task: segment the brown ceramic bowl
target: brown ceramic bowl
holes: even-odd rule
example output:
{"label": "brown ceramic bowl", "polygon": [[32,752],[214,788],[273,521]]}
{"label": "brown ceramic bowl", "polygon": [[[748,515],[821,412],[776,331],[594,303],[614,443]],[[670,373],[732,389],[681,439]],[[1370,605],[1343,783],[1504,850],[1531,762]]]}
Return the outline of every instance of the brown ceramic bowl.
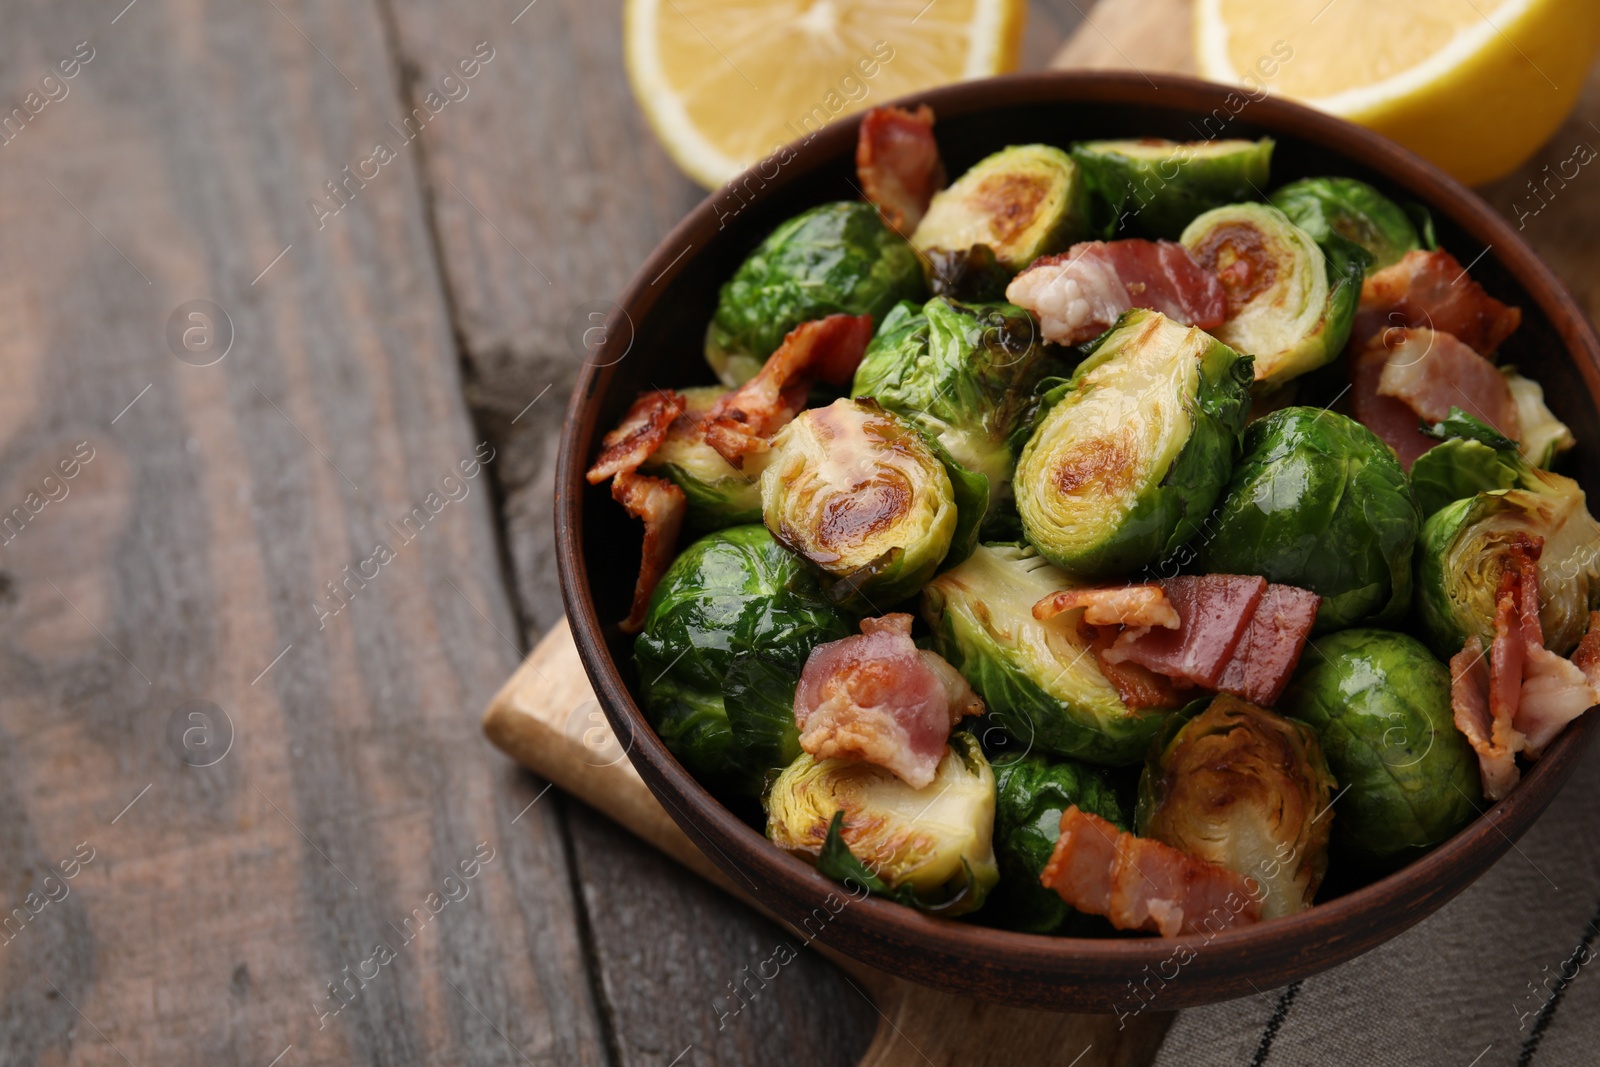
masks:
{"label": "brown ceramic bowl", "polygon": [[[721,284],[774,225],[816,203],[859,197],[853,182],[856,122],[845,120],[792,147],[792,161],[749,173],[699,205],[657,248],[614,308],[604,343],[591,352],[568,408],[557,473],[557,538],[565,606],[583,662],[613,728],[648,785],[674,819],[732,881],[796,927],[839,886],[767,842],[762,834],[703,789],[654,734],[635,700],[629,641],[614,626],[626,613],[638,561],[639,530],[601,487],[589,487],[582,476],[603,435],[641,389],[712,381],[701,355],[702,339]],[[875,898],[850,904],[821,927],[821,941],[882,970],[948,991],[1029,1008],[1098,1012],[1133,1008],[1126,983],[1181,968],[1156,994],[1150,1006],[1161,1011],[1234,998],[1311,975],[1372,949],[1432,913],[1486,871],[1539,816],[1568,777],[1596,728],[1591,714],[1565,733],[1507,798],[1447,842],[1395,874],[1343,893],[1296,916],[1202,938],[1071,939],[1019,934],[935,918]],[[1240,105],[1228,88],[1180,77],[1062,72],[997,78],[933,90],[914,99],[934,107],[938,140],[952,175],[1007,144],[1141,136],[1193,139],[1215,132],[1226,115],[1225,137],[1275,137],[1274,182],[1329,173],[1366,179],[1397,200],[1425,203],[1435,214],[1439,238],[1496,297],[1524,308],[1524,323],[1504,353],[1543,383],[1550,406],[1576,433],[1580,445],[1564,466],[1580,474],[1592,496],[1600,463],[1600,342],[1567,291],[1499,215],[1468,190],[1415,155],[1366,130],[1276,98]]]}

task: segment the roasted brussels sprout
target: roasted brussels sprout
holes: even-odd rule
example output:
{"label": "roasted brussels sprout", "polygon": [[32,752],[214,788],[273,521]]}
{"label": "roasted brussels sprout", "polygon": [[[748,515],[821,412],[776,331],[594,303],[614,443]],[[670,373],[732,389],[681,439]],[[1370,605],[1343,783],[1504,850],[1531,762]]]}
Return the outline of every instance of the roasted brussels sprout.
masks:
{"label": "roasted brussels sprout", "polygon": [[806,410],[773,437],[771,455],[761,482],[764,523],[778,541],[822,571],[825,591],[838,603],[878,614],[918,591],[945,558],[957,529],[957,506],[950,477],[939,457],[916,429],[872,400],[840,400],[827,407]]}
{"label": "roasted brussels sprout", "polygon": [[1087,195],[1079,169],[1065,152],[1051,146],[1036,144],[1009,147],[976,163],[951,186],[936,194],[911,239],[912,246],[924,253],[936,248],[956,252],[979,244],[988,245],[1000,265],[1013,274],[1041,255],[1062,249],[1087,233]]}
{"label": "roasted brussels sprout", "polygon": [[1228,295],[1228,320],[1214,332],[1218,340],[1255,357],[1255,377],[1267,391],[1333,360],[1343,349],[1350,334],[1361,291],[1366,255],[1360,248],[1332,234],[1322,247],[1276,208],[1251,203],[1217,208],[1198,217],[1184,230],[1181,241],[1200,262],[1218,274]]}
{"label": "roasted brussels sprout", "polygon": [[1475,633],[1489,646],[1493,641],[1495,602],[1510,546],[1527,535],[1543,539],[1539,557],[1541,619],[1545,645],[1560,656],[1569,653],[1587,628],[1589,610],[1600,606],[1600,526],[1589,513],[1584,492],[1573,479],[1531,466],[1518,452],[1516,443],[1457,408],[1429,432],[1446,440],[1423,453],[1413,465],[1412,480],[1425,520],[1416,551],[1418,620],[1434,655],[1447,660]]}
{"label": "roasted brussels sprout", "polygon": [[1252,199],[1268,182],[1274,141],[1226,139],[1184,143],[1152,139],[1081,142],[1072,147],[1072,157],[1084,171],[1091,190],[1108,211],[1108,236],[1128,227],[1144,235],[1175,239],[1195,216],[1218,206]]}
{"label": "roasted brussels sprout", "polygon": [[1031,614],[1034,604],[1051,593],[1074,586],[1074,581],[1025,545],[980,545],[964,563],[939,575],[923,590],[923,614],[933,629],[935,650],[960,671],[984,700],[991,720],[1025,747],[1119,767],[1136,763],[1162,722],[1162,714],[1140,714],[1127,708],[1110,682],[1101,673],[1087,641],[1063,614],[1041,622]]}
{"label": "roasted brussels sprout", "polygon": [[823,596],[816,579],[799,559],[778,545],[761,525],[732,527],[703,537],[686,548],[656,586],[643,631],[635,641],[634,654],[645,713],[669,749],[708,787],[750,795],[758,795],[768,770],[785,766],[800,752],[792,707],[794,689],[812,647],[851,635],[854,622]]}
{"label": "roasted brussels sprout", "polygon": [[688,521],[692,528],[704,531],[761,521],[759,477],[769,455],[758,451],[745,457],[743,470],[735,469],[705,441],[699,421],[726,391],[719,387],[691,387],[678,390],[688,403],[683,416],[673,423],[663,444],[640,466],[644,471],[665,476],[683,490],[687,499]]}
{"label": "roasted brussels sprout", "polygon": [[1345,628],[1361,621],[1395,621],[1404,616],[1410,604],[1412,586],[1411,557],[1421,520],[1404,471],[1389,448],[1360,423],[1334,412],[1304,406],[1277,410],[1246,428],[1243,457],[1236,465],[1221,506],[1207,522],[1195,564],[1200,570],[1213,573],[1258,574],[1272,581],[1310,590],[1322,596],[1317,625],[1322,630]]}
{"label": "roasted brussels sprout", "polygon": [[1011,510],[1011,479],[1015,461],[1010,439],[1033,400],[1034,387],[1056,363],[1039,340],[1030,314],[1010,304],[965,305],[937,296],[920,310],[909,304],[900,305],[888,315],[857,370],[851,395],[869,397],[919,428],[963,469],[986,479],[988,510],[995,518],[984,527],[991,536],[1007,527],[1004,518]]}
{"label": "roasted brussels sprout", "polygon": [[1067,383],[1046,396],[1043,413],[1020,456],[1013,484],[1026,538],[1053,563],[1074,574],[1091,577],[1125,574],[1171,552],[1198,530],[1228,478],[1248,406],[1251,361],[1197,328],[1185,327],[1152,310],[1130,310],[1098,342]]}
{"label": "roasted brussels sprout", "polygon": [[817,206],[779,225],[743,263],[723,288],[704,343],[707,361],[723,383],[733,388],[753,377],[789,331],[802,322],[837,313],[873,316],[877,322],[900,300],[920,298],[925,288],[919,256],[901,236],[883,224],[876,208],[863,202],[836,202]]}
{"label": "roasted brussels sprout", "polygon": [[1251,883],[1265,920],[1292,914],[1309,907],[1326,871],[1334,780],[1314,730],[1227,694],[1171,716],[1148,757],[1140,780],[1136,832],[1233,871]]}
{"label": "roasted brussels sprout", "polygon": [[1300,669],[1277,706],[1283,712],[1316,730],[1329,765],[1343,790],[1335,804],[1333,841],[1336,852],[1377,868],[1395,867],[1450,837],[1476,815],[1479,781],[1477,757],[1453,721],[1449,672],[1419,641],[1407,635],[1379,629],[1353,629],[1326,636],[1307,648]]}
{"label": "roasted brussels sprout", "polygon": [[915,906],[953,916],[977,910],[999,878],[992,842],[995,810],[995,776],[978,743],[969,732],[956,733],[931,785],[914,789],[891,772],[870,763],[838,759],[817,760],[804,753],[777,776],[765,798],[768,838],[781,848],[817,863],[822,872],[842,880],[849,878]]}
{"label": "roasted brussels sprout", "polygon": [[1075,936],[1106,931],[1104,920],[1077,912],[1063,901],[1058,893],[1041,885],[1040,879],[1059,838],[1062,813],[1071,806],[1103,818],[1125,831],[1133,824],[1106,772],[1071,760],[1052,759],[1036,752],[1021,758],[1002,757],[994,763],[996,785],[995,850],[1001,879],[989,901],[985,915],[994,924],[1022,932]]}
{"label": "roasted brussels sprout", "polygon": [[1511,368],[1502,368],[1509,386],[1520,429],[1520,453],[1527,462],[1537,467],[1549,467],[1556,457],[1576,445],[1575,438],[1567,426],[1556,418],[1545,403],[1543,389],[1537,381],[1524,377]]}
{"label": "roasted brussels sprout", "polygon": [[1482,492],[1444,506],[1426,519],[1417,548],[1417,616],[1430,648],[1443,660],[1458,652],[1471,634],[1479,635],[1487,648],[1493,639],[1495,602],[1511,544],[1529,535],[1544,539],[1539,560],[1540,614],[1545,646],[1558,655],[1569,654],[1586,630],[1590,611],[1600,606],[1600,527],[1588,512],[1583,491],[1571,478],[1527,467],[1527,477],[1515,488]]}
{"label": "roasted brussels sprout", "polygon": [[1363,248],[1371,258],[1367,273],[1396,264],[1406,252],[1423,248],[1416,228],[1405,211],[1366,182],[1351,178],[1323,177],[1303,179],[1281,187],[1269,197],[1269,202],[1321,245],[1332,233]]}

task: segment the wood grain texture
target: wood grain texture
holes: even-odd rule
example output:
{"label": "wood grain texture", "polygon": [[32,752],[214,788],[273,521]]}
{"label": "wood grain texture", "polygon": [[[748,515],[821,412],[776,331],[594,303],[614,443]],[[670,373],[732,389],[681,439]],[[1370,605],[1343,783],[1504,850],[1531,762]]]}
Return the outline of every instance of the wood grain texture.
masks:
{"label": "wood grain texture", "polygon": [[[0,548],[0,910],[13,921],[0,948],[0,1063],[13,1064],[300,1064],[604,1063],[602,1029],[587,984],[555,813],[496,780],[504,762],[481,742],[476,712],[520,657],[496,553],[486,477],[460,478],[478,443],[465,414],[445,298],[426,225],[415,155],[402,148],[320,231],[306,204],[403,116],[383,27],[371,5],[143,3],[8,4],[0,37],[0,96],[8,111],[82,40],[95,55],[0,151],[0,509],[23,504],[80,441],[94,457]],[[164,335],[175,306],[201,297],[224,307],[236,334],[230,352],[212,367],[180,363]],[[213,702],[232,721],[232,748],[208,767],[182,762],[184,730],[225,728],[173,715],[193,700]],[[383,541],[395,552],[320,629],[315,603]],[[381,941],[392,951],[338,1015],[318,1018],[330,983],[358,969]],[[61,890],[60,866],[80,843],[94,855]],[[422,506],[414,538],[392,527]],[[493,857],[463,880],[480,841]]]}

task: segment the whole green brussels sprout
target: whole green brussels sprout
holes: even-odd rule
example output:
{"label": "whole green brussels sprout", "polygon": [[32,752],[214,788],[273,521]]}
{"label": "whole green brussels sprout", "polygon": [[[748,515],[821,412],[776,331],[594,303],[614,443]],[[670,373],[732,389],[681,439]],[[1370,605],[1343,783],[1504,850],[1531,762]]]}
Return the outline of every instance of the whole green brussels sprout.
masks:
{"label": "whole green brussels sprout", "polygon": [[856,372],[851,396],[871,398],[916,426],[965,471],[984,477],[987,497],[985,536],[992,536],[1013,529],[1011,481],[1015,460],[1010,439],[1032,404],[1034,387],[1057,363],[1038,338],[1032,317],[1024,310],[1006,303],[967,305],[936,296],[920,309],[908,303],[899,304],[885,319]]}
{"label": "whole green brussels sprout", "polygon": [[1193,218],[1212,208],[1253,198],[1257,189],[1268,185],[1274,142],[1268,137],[1258,141],[1222,139],[1185,143],[1151,138],[1144,139],[1079,142],[1072,147],[1072,156],[1088,177],[1089,186],[1109,217],[1106,232],[1114,233],[1126,227],[1148,236],[1175,239]]}
{"label": "whole green brussels sprout", "polygon": [[1259,574],[1269,580],[1310,590],[1322,596],[1317,623],[1320,630],[1341,629],[1363,621],[1392,622],[1402,618],[1410,606],[1412,587],[1411,555],[1422,522],[1405,473],[1390,448],[1360,423],[1329,410],[1290,406],[1276,411],[1246,427],[1243,458],[1236,464],[1223,501],[1208,523],[1195,563],[1204,573]]}
{"label": "whole green brussels sprout", "polygon": [[923,590],[922,613],[933,629],[934,649],[961,672],[985,702],[991,720],[1024,747],[1112,766],[1125,766],[1137,763],[1162,722],[1163,713],[1131,711],[1101,672],[1085,638],[1064,614],[1041,622],[1032,615],[1033,605],[1046,596],[1078,584],[1026,545],[979,545],[965,562],[935,577]]}
{"label": "whole green brussels sprout", "polygon": [[1254,370],[1261,391],[1273,390],[1291,379],[1329,363],[1341,353],[1351,332],[1363,282],[1366,252],[1334,234],[1321,245],[1274,207],[1253,202],[1218,208],[1197,217],[1184,231],[1180,241],[1203,265],[1217,273],[1228,295],[1228,320],[1213,333],[1220,341],[1255,357]]}
{"label": "whole green brussels sprout", "polygon": [[877,764],[838,758],[819,760],[804,752],[777,776],[763,800],[767,813],[767,836],[776,846],[815,863],[820,872],[842,881],[853,880],[870,890],[911,906],[953,917],[979,909],[999,878],[993,846],[996,789],[993,772],[976,739],[965,731],[953,734],[933,782],[919,790]]}
{"label": "whole green brussels sprout", "polygon": [[948,554],[958,529],[958,507],[952,482],[940,457],[916,429],[871,400],[841,399],[826,407],[805,410],[773,437],[771,455],[761,481],[764,521],[776,540],[804,558],[824,574],[823,587],[832,599],[862,612],[880,613],[918,591]]}
{"label": "whole green brussels sprout", "polygon": [[686,548],[655,587],[643,630],[635,641],[634,652],[643,709],[665,744],[701,782],[711,788],[753,796],[759,793],[768,771],[788,765],[800,751],[792,706],[794,690],[807,657],[814,646],[852,635],[853,620],[828,600],[803,562],[777,544],[762,525],[731,527],[703,537]]}
{"label": "whole green brussels sprout", "polygon": [[778,226],[743,263],[723,287],[704,342],[707,361],[724,384],[735,388],[754,376],[790,330],[800,323],[838,313],[854,315],[871,314],[877,323],[899,300],[921,298],[925,288],[919,257],[905,239],[884,224],[875,206],[864,202],[836,202],[816,206]]}
{"label": "whole green brussels sprout", "polygon": [[1367,273],[1396,264],[1408,251],[1421,249],[1423,244],[1415,226],[1405,211],[1366,182],[1351,178],[1323,177],[1302,179],[1279,188],[1269,198],[1269,202],[1320,244],[1326,243],[1330,233],[1362,247],[1371,258]]}
{"label": "whole green brussels sprout", "polygon": [[1107,932],[1107,924],[1099,917],[1085,915],[1068,906],[1057,892],[1042,886],[1040,879],[1059,838],[1062,812],[1072,806],[1104,818],[1126,832],[1133,823],[1106,771],[1071,760],[1051,758],[1035,753],[1018,758],[1002,756],[993,762],[996,784],[995,848],[1000,880],[989,901],[985,917],[993,924],[1021,932],[1078,936]]}
{"label": "whole green brussels sprout", "polygon": [[1335,783],[1314,730],[1231,695],[1224,694],[1207,701],[1202,700],[1169,717],[1151,748],[1141,776],[1136,816],[1139,836],[1149,837],[1233,871],[1251,883],[1264,919],[1294,914],[1309,907],[1326,872],[1330,821],[1329,810]]}
{"label": "whole green brussels sprout", "polygon": [[743,469],[735,469],[706,440],[699,421],[728,390],[712,385],[677,390],[686,400],[685,414],[672,424],[665,440],[640,467],[643,471],[664,476],[684,490],[687,503],[687,520],[692,529],[706,531],[761,521],[759,477],[770,455],[766,451],[745,455]]}
{"label": "whole green brussels sprout", "polygon": [[1172,552],[1197,532],[1228,480],[1249,403],[1252,362],[1199,329],[1183,326],[1153,310],[1127,311],[1096,345],[1066,384],[1046,394],[1034,429],[1020,456],[1013,485],[1025,536],[1048,560],[1076,576],[1097,577],[1124,575]]}
{"label": "whole green brussels sprout", "polygon": [[1013,275],[1040,256],[1063,249],[1087,234],[1087,192],[1077,166],[1065,152],[1050,145],[1011,146],[976,163],[948,188],[936,193],[910,240],[915,249],[928,254],[933,250],[960,251],[982,244],[990,248],[999,266]]}
{"label": "whole green brussels sprout", "polygon": [[1468,741],[1454,726],[1449,672],[1416,638],[1380,629],[1353,629],[1327,636],[1308,646],[1300,668],[1278,704],[1280,710],[1316,730],[1330,766],[1343,791],[1336,802],[1333,835],[1336,851],[1377,869],[1397,867],[1445,840],[1475,817],[1480,793],[1478,761]]}

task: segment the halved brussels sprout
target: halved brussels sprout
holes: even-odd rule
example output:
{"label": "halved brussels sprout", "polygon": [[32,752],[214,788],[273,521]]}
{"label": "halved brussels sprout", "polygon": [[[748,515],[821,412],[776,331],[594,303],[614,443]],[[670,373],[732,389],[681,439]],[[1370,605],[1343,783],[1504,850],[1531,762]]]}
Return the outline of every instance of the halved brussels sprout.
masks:
{"label": "halved brussels sprout", "polygon": [[1091,189],[1109,210],[1108,235],[1127,227],[1146,235],[1175,239],[1195,216],[1219,206],[1251,199],[1268,184],[1274,142],[1268,137],[1258,141],[1226,139],[1182,143],[1148,137],[1144,139],[1081,142],[1073,146],[1071,155],[1084,171]]}
{"label": "halved brussels sprout", "polygon": [[1196,218],[1184,231],[1180,241],[1200,262],[1218,274],[1228,295],[1228,320],[1214,332],[1218,340],[1255,357],[1255,377],[1269,390],[1333,360],[1343,349],[1351,331],[1363,281],[1366,256],[1360,248],[1332,234],[1326,241],[1326,250],[1276,208],[1254,203],[1220,207]]}
{"label": "halved brussels sprout", "polygon": [[1126,832],[1133,824],[1106,772],[1072,760],[1054,760],[1036,753],[1021,758],[1001,757],[993,763],[997,786],[995,848],[1001,880],[989,900],[985,918],[996,925],[1023,932],[1075,936],[1108,932],[1105,920],[1080,913],[1065,903],[1058,893],[1043,886],[1040,879],[1059,839],[1061,815],[1069,806],[1102,817]]}
{"label": "halved brussels sprout", "polygon": [[1152,310],[1132,310],[1098,341],[1066,385],[1045,397],[1052,405],[1040,418],[1019,459],[1013,485],[1026,538],[1052,562],[1074,574],[1093,577],[1127,574],[1170,552],[1196,532],[1228,479],[1248,407],[1251,361],[1199,329],[1181,325]]}
{"label": "halved brussels sprout", "polygon": [[875,206],[862,202],[836,202],[816,206],[778,226],[743,263],[721,290],[718,305],[707,331],[704,355],[721,382],[733,388],[752,378],[790,330],[801,323],[836,313],[872,315],[876,323],[901,299],[919,299],[924,291],[922,268],[915,250],[898,234],[884,224]]}
{"label": "halved brussels sprout", "polygon": [[806,410],[774,436],[769,461],[761,482],[764,521],[776,539],[824,572],[824,587],[837,602],[878,614],[917,591],[931,576],[950,549],[958,525],[953,485],[941,460],[917,430],[871,400],[839,400],[827,407]]}
{"label": "halved brussels sprout", "polygon": [[1129,709],[1099,669],[1087,641],[1063,614],[1046,621],[1035,620],[1031,609],[1042,597],[1077,584],[1026,545],[980,545],[964,563],[936,577],[923,591],[923,614],[933,629],[935,650],[961,672],[984,700],[991,719],[1022,746],[1114,766],[1136,764],[1164,719],[1163,713],[1142,714]]}
{"label": "halved brussels sprout", "polygon": [[1571,478],[1529,467],[1520,487],[1483,492],[1444,506],[1425,521],[1417,548],[1417,607],[1422,630],[1436,656],[1446,660],[1460,650],[1470,635],[1480,635],[1486,647],[1493,641],[1496,597],[1511,545],[1527,534],[1544,539],[1539,561],[1540,613],[1545,646],[1558,655],[1568,655],[1587,629],[1589,611],[1600,606],[1600,526],[1589,514],[1582,489]]}
{"label": "halved brussels sprout", "polygon": [[1349,417],[1321,409],[1290,406],[1248,425],[1242,459],[1236,464],[1222,504],[1208,522],[1195,565],[1206,573],[1259,574],[1269,580],[1310,590],[1320,595],[1318,629],[1340,629],[1365,620],[1396,621],[1409,609],[1412,586],[1411,557],[1421,521],[1407,478],[1393,452],[1369,430]]}
{"label": "halved brussels sprout", "polygon": [[891,311],[864,356],[854,379],[851,396],[871,398],[919,428],[964,470],[985,477],[990,519],[984,526],[989,536],[1004,530],[1011,507],[1011,479],[1015,461],[1010,438],[1033,401],[1033,389],[1056,363],[1038,337],[1032,317],[1024,310],[1009,304],[965,305],[937,296],[920,310],[906,303]]}
{"label": "halved brussels sprout", "polygon": [[1416,638],[1379,629],[1352,629],[1325,637],[1308,646],[1299,671],[1277,705],[1282,712],[1308,724],[1317,732],[1330,767],[1343,790],[1335,804],[1333,839],[1336,850],[1362,863],[1381,868],[1396,867],[1445,840],[1475,817],[1480,788],[1477,757],[1454,723],[1448,670]]}
{"label": "halved brussels sprout", "polygon": [[990,248],[999,264],[1014,274],[1042,255],[1058,251],[1086,234],[1087,193],[1077,167],[1066,153],[1052,146],[1035,144],[1008,147],[978,162],[949,187],[936,194],[911,239],[912,246],[925,253],[933,249],[960,251],[982,243]]}
{"label": "halved brussels sprout", "polygon": [[[950,916],[978,909],[999,878],[992,842],[995,810],[995,776],[977,741],[968,732],[954,734],[932,784],[917,790],[889,771],[870,763],[839,759],[817,760],[804,752],[775,779],[765,798],[768,838],[779,847],[812,861],[830,859],[824,874],[880,881],[895,898]],[[836,835],[859,865],[825,852],[836,816],[843,815]]]}
{"label": "halved brussels sprout", "polygon": [[759,478],[769,456],[765,451],[746,455],[744,470],[735,469],[705,441],[697,422],[728,390],[713,386],[678,389],[687,402],[685,413],[672,425],[663,444],[642,464],[640,470],[665,476],[684,491],[687,501],[689,523],[692,528],[705,531],[762,521]]}
{"label": "halved brussels sprout", "polygon": [[1326,872],[1334,781],[1314,730],[1227,694],[1173,715],[1152,748],[1141,777],[1137,813],[1138,833],[1233,871],[1251,883],[1265,920],[1292,914],[1309,907]]}
{"label": "halved brussels sprout", "polygon": [[1321,245],[1332,233],[1365,249],[1371,258],[1367,273],[1396,264],[1406,252],[1423,248],[1416,228],[1404,210],[1365,182],[1353,178],[1323,177],[1302,179],[1279,188],[1269,198],[1269,202]]}
{"label": "halved brussels sprout", "polygon": [[1510,389],[1520,431],[1520,453],[1527,462],[1537,467],[1549,467],[1556,457],[1574,446],[1576,441],[1569,428],[1553,414],[1545,403],[1543,389],[1537,381],[1524,377],[1512,368],[1501,368]]}
{"label": "halved brussels sprout", "polygon": [[665,745],[708,787],[757,796],[769,770],[786,766],[800,750],[792,706],[795,685],[813,646],[853,634],[853,621],[824,597],[815,577],[798,558],[778,545],[762,525],[732,527],[704,537],[687,547],[656,586],[644,627],[633,647],[643,708]]}

